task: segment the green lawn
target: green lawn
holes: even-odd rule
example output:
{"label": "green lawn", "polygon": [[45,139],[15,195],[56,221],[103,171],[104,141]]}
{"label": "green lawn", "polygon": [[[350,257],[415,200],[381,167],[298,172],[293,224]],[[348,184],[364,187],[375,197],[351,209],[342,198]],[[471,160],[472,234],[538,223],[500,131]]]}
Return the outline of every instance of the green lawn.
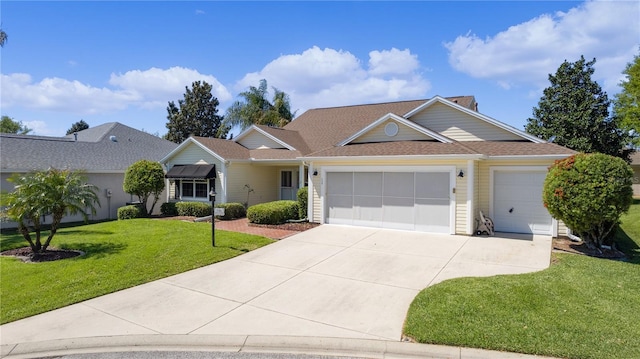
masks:
{"label": "green lawn", "polygon": [[[52,241],[53,247],[82,250],[86,255],[54,262],[36,263],[24,263],[12,257],[0,257],[0,318],[2,324],[144,283],[231,258],[273,242],[272,240],[259,236],[216,230],[216,249],[211,246],[211,223],[192,223],[170,220],[136,219],[132,220],[106,222],[60,229]],[[0,238],[0,249],[4,250],[22,247],[28,244],[19,234],[3,233]]]}
{"label": "green lawn", "polygon": [[404,333],[420,342],[482,348],[572,358],[640,358],[640,201],[636,200],[630,212],[624,216],[621,229],[617,234],[623,248],[632,258],[628,263],[568,254],[554,254],[554,263],[549,269],[540,272],[513,276],[499,276],[488,278],[463,278],[447,281],[424,290],[416,297],[409,310]]}

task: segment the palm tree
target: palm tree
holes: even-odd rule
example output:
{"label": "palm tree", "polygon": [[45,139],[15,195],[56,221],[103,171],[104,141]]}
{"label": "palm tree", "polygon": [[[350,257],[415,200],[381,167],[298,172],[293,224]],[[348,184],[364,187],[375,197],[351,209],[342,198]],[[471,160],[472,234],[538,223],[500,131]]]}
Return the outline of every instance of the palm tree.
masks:
{"label": "palm tree", "polygon": [[4,30],[0,29],[0,47],[4,47],[4,45],[8,39],[8,36]]}
{"label": "palm tree", "polygon": [[[18,229],[30,246],[35,256],[46,251],[59,226],[62,219],[65,215],[72,215],[80,213],[86,222],[88,218],[87,209],[94,215],[96,211],[96,203],[99,207],[99,199],[96,193],[98,187],[85,183],[86,179],[80,171],[59,170],[51,168],[45,171],[36,171],[23,174],[15,174],[7,180],[15,185],[14,191],[5,195],[6,206],[3,212],[9,219],[18,223]],[[42,220],[47,215],[51,215],[52,221],[49,234],[45,242],[41,242]],[[35,231],[35,239],[31,238],[30,231]]]}
{"label": "palm tree", "polygon": [[250,86],[249,90],[238,94],[244,101],[236,101],[229,107],[225,116],[225,124],[229,127],[239,126],[243,130],[254,124],[258,124],[276,127],[282,127],[294,119],[295,113],[291,112],[288,94],[273,87],[274,92],[273,101],[270,102],[267,98],[268,93],[266,80],[262,79],[258,87]]}

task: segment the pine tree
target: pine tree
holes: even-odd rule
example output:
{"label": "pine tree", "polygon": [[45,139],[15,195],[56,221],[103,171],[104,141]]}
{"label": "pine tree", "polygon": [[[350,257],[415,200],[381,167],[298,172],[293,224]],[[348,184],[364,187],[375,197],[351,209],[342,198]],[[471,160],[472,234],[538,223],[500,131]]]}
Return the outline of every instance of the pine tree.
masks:
{"label": "pine tree", "polygon": [[167,117],[168,121],[166,125],[169,131],[164,137],[168,140],[177,143],[181,143],[190,136],[213,137],[225,137],[226,131],[220,129],[223,118],[222,116],[217,115],[219,102],[217,98],[212,95],[212,86],[206,82],[196,81],[192,83],[192,89],[185,87],[186,91],[182,100],[178,100],[178,106],[172,101],[169,102],[167,109],[168,113]]}

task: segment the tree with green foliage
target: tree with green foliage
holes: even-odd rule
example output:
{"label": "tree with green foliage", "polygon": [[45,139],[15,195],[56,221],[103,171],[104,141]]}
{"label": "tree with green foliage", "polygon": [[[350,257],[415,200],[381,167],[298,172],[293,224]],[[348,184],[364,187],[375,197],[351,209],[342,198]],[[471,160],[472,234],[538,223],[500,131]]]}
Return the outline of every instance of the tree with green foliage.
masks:
{"label": "tree with green foliage", "polygon": [[543,190],[543,203],[553,217],[562,221],[590,247],[600,248],[614,231],[620,220],[620,216],[628,211],[633,200],[632,182],[633,172],[631,168],[623,159],[599,153],[592,154],[577,154],[556,162],[550,168],[545,180]]}
{"label": "tree with green foliage", "polygon": [[5,44],[8,39],[8,36],[4,30],[0,29],[0,47],[4,47]]}
{"label": "tree with green foliage", "polygon": [[166,126],[169,130],[164,139],[177,143],[181,143],[190,136],[213,137],[224,138],[226,135],[225,127],[221,126],[223,117],[217,115],[219,102],[217,98],[212,95],[212,86],[206,82],[196,81],[192,83],[192,89],[185,87],[186,91],[182,100],[178,100],[178,106],[171,100],[167,108],[168,114],[167,116],[168,122]]}
{"label": "tree with green foliage", "polygon": [[[128,167],[126,171],[123,186],[123,190],[127,193],[134,195],[138,197],[142,216],[150,216],[153,212],[155,205],[156,205],[165,186],[164,172],[160,163],[148,160],[139,160]],[[148,208],[148,201],[150,197],[154,197],[150,208]]]}
{"label": "tree with green foliage", "polygon": [[79,120],[81,121],[76,122],[72,125],[70,129],[67,130],[66,134],[69,135],[89,128],[90,126],[83,120]]}
{"label": "tree with green foliage", "polygon": [[539,138],[553,142],[580,152],[591,153],[603,153],[623,158],[628,160],[629,151],[624,151],[630,139],[621,129],[616,118],[609,117],[609,109],[610,102],[607,95],[596,82],[590,79],[594,72],[593,66],[596,62],[595,58],[587,63],[582,55],[581,59],[574,63],[565,61],[559,68],[555,75],[548,75],[551,86],[544,89],[543,96],[538,103],[538,107],[533,109],[533,118],[529,118],[525,130]]}
{"label": "tree with green foliage", "polygon": [[621,127],[625,132],[630,134],[633,143],[636,147],[640,147],[640,55],[636,55],[632,63],[628,63],[623,73],[626,77],[620,84],[623,90],[614,97],[613,106],[614,117],[618,119]]}
{"label": "tree with green foliage", "polygon": [[11,118],[9,116],[3,115],[0,121],[0,133],[21,134],[25,135],[32,131],[32,130],[22,124],[22,122],[15,121]]}
{"label": "tree with green foliage", "polygon": [[249,90],[238,94],[243,99],[233,103],[228,109],[225,118],[225,124],[230,127],[238,126],[243,130],[254,124],[265,125],[275,127],[282,127],[291,121],[295,116],[295,112],[291,112],[289,97],[286,93],[275,88],[273,88],[274,93],[272,101],[268,100],[267,80],[262,79],[258,87],[250,86]]}
{"label": "tree with green foliage", "polygon": [[[55,235],[63,217],[69,215],[81,214],[86,222],[88,218],[87,209],[92,214],[96,214],[96,205],[100,205],[96,186],[86,183],[86,178],[81,171],[60,170],[52,168],[44,171],[36,171],[23,174],[14,174],[7,180],[15,185],[14,191],[3,196],[3,215],[18,224],[18,230],[29,244],[35,256],[46,251],[51,241]],[[48,237],[42,243],[42,235],[44,220],[50,214],[52,219]],[[30,232],[35,232],[35,239],[31,236]]]}

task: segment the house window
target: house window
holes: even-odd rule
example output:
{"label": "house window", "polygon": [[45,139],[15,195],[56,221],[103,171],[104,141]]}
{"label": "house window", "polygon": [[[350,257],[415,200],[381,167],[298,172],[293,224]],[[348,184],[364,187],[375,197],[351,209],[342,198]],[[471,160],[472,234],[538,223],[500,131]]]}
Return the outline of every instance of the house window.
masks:
{"label": "house window", "polygon": [[288,187],[288,188],[292,187],[292,171],[282,171],[281,174],[281,187]]}
{"label": "house window", "polygon": [[208,200],[208,182],[204,180],[181,180],[181,193],[180,200]]}

